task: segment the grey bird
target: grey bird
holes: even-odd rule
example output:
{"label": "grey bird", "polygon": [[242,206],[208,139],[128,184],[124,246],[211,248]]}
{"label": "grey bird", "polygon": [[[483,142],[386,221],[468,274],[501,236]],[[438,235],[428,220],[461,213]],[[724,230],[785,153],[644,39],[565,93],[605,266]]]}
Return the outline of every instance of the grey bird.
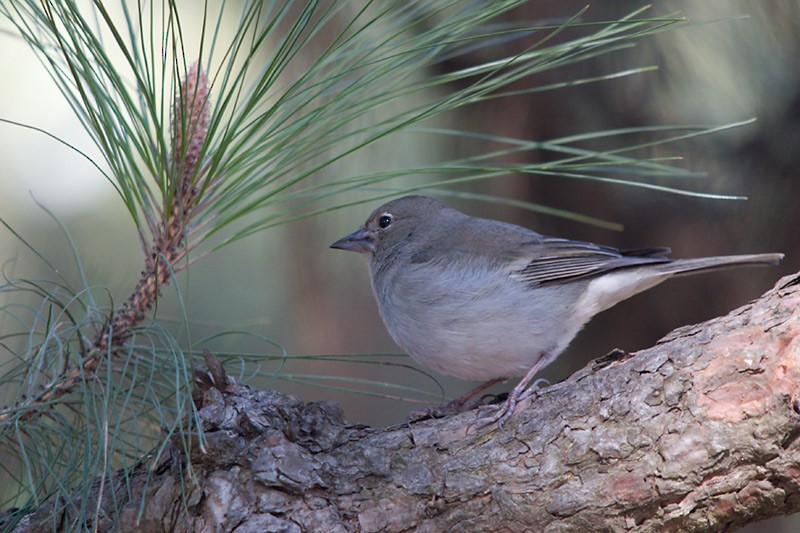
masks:
{"label": "grey bird", "polygon": [[334,248],[362,253],[367,257],[373,291],[384,323],[395,342],[416,361],[439,372],[467,380],[482,380],[486,383],[432,413],[456,411],[489,386],[514,377],[523,376],[494,416],[486,420],[502,425],[513,414],[517,404],[536,388],[526,388],[536,374],[560,355],[584,325],[596,314],[672,277],[740,265],[779,264],[784,254],[773,253],[681,259],[667,259],[668,247],[622,251],[607,246],[546,236],[513,224],[469,216],[436,199],[422,196],[407,196],[386,203],[374,210],[361,228],[330,245]]}

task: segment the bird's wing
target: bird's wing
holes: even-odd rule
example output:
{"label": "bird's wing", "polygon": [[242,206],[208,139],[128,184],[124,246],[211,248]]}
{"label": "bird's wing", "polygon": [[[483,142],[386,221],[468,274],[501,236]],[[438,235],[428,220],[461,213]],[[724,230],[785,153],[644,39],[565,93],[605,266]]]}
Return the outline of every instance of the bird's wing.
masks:
{"label": "bird's wing", "polygon": [[459,263],[480,265],[484,268],[488,265],[507,269],[510,275],[526,283],[538,286],[563,283],[577,279],[592,277],[612,270],[646,264],[671,262],[665,255],[671,251],[667,248],[652,248],[621,251],[615,248],[584,242],[544,236],[526,228],[494,220],[463,217],[423,245],[416,244],[409,255],[410,263],[417,265],[452,264]]}
{"label": "bird's wing", "polygon": [[514,276],[527,283],[539,286],[560,283],[595,276],[613,270],[646,264],[671,262],[669,258],[664,257],[670,250],[666,248],[653,248],[622,251],[609,247],[583,242],[547,237],[543,237],[540,241],[519,248],[516,260],[511,263]]}

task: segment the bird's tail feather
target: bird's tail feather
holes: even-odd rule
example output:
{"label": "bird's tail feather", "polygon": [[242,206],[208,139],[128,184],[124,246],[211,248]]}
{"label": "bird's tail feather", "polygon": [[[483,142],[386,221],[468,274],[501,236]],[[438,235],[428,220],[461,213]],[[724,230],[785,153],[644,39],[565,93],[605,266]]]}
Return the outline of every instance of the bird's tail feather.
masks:
{"label": "bird's tail feather", "polygon": [[726,268],[750,265],[754,266],[761,265],[778,265],[785,255],[781,253],[766,253],[764,254],[757,254],[722,256],[685,259],[677,259],[672,262],[654,265],[649,268],[660,271],[671,276],[680,275],[687,275],[703,271],[717,270]]}

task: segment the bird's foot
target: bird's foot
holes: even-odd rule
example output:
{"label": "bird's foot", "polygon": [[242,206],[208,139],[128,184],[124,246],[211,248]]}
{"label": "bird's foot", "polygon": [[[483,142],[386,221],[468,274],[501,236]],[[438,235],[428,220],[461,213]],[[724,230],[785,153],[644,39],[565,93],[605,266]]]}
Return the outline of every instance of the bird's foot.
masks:
{"label": "bird's foot", "polygon": [[406,418],[408,422],[413,422],[435,418],[441,418],[452,415],[471,410],[477,406],[484,405],[487,399],[496,398],[495,395],[488,394],[479,398],[465,401],[461,398],[457,398],[453,400],[436,405],[413,411],[408,414]]}
{"label": "bird's foot", "polygon": [[534,395],[542,384],[550,384],[544,379],[539,379],[528,387],[523,389],[514,388],[502,404],[494,415],[478,420],[478,427],[484,427],[497,423],[500,429],[503,429],[504,424],[513,416],[519,403],[529,398]]}
{"label": "bird's foot", "polygon": [[408,422],[414,422],[434,418],[440,418],[458,413],[464,410],[464,405],[459,398],[436,405],[413,411],[408,414],[406,418]]}
{"label": "bird's foot", "polygon": [[440,418],[451,415],[470,410],[485,403],[487,399],[494,398],[498,397],[490,394],[479,396],[483,391],[504,380],[502,379],[492,379],[471,390],[459,397],[448,402],[418,410],[410,412],[407,416],[407,422],[412,422],[434,418]]}

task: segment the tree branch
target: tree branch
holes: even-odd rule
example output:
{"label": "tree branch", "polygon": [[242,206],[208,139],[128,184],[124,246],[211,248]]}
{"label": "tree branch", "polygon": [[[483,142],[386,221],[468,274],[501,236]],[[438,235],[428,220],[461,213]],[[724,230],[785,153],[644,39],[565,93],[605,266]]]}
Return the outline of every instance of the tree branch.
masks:
{"label": "tree branch", "polygon": [[[783,279],[760,299],[706,323],[677,329],[651,349],[596,361],[563,382],[548,387],[523,405],[503,429],[475,427],[479,412],[381,429],[347,425],[338,406],[328,402],[307,403],[272,391],[261,392],[231,382],[220,390],[211,384],[220,378],[203,380],[197,396],[205,429],[206,453],[196,450],[190,459],[175,453],[144,461],[127,484],[121,474],[103,484],[102,505],[107,514],[95,522],[98,529],[207,531],[222,530],[405,531],[487,530],[582,531],[719,531],[776,515],[800,512],[800,274]],[[74,507],[60,507],[53,522],[53,503],[25,518],[18,531],[49,530],[73,512]],[[194,476],[187,476],[186,460],[191,461]]]}

